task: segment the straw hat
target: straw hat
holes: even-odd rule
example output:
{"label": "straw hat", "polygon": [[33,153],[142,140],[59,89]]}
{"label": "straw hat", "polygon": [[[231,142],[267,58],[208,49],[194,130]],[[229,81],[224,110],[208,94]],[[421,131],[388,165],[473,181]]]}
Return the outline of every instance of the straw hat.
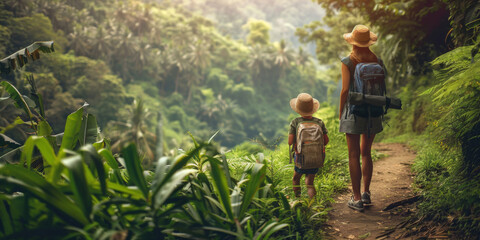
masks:
{"label": "straw hat", "polygon": [[349,44],[354,45],[360,47],[367,47],[373,44],[377,41],[377,35],[372,32],[370,32],[369,28],[363,25],[356,25],[352,31],[351,33],[345,33],[343,36],[344,38]]}
{"label": "straw hat", "polygon": [[308,115],[312,115],[318,110],[319,106],[319,101],[311,96],[310,94],[306,93],[300,93],[297,97],[290,100],[290,105],[292,109],[298,113],[303,116]]}

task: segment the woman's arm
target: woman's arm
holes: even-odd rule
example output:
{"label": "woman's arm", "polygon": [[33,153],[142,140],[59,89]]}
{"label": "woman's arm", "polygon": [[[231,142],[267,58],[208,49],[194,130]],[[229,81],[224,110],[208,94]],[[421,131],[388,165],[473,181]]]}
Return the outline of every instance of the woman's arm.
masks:
{"label": "woman's arm", "polygon": [[348,68],[343,62],[341,67],[342,77],[342,88],[340,96],[340,113],[339,118],[341,118],[343,109],[348,97],[349,88],[350,80],[350,73]]}

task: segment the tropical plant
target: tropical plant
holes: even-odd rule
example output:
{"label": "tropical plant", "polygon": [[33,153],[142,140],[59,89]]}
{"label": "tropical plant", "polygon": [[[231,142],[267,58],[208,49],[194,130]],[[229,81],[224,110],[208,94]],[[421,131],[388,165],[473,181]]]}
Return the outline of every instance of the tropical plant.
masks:
{"label": "tropical plant", "polygon": [[146,166],[151,166],[155,157],[153,149],[155,147],[156,137],[153,133],[148,130],[146,122],[152,114],[149,110],[145,108],[143,99],[139,99],[134,101],[132,105],[128,109],[127,115],[129,116],[127,122],[112,121],[113,129],[110,133],[113,141],[112,146],[111,146],[113,150],[119,152],[127,143],[134,142],[143,158],[147,159]]}
{"label": "tropical plant", "polygon": [[[165,237],[184,237],[236,239],[267,239],[280,231],[284,232],[281,236],[294,237],[285,232],[290,221],[288,217],[291,208],[286,198],[269,183],[265,182],[266,167],[259,162],[247,167],[241,179],[235,180],[230,177],[227,159],[218,159],[218,153],[207,143],[197,143],[194,138],[195,148],[173,159],[162,157],[156,163],[156,171],[145,174],[141,166],[138,153],[133,143],[122,149],[120,157],[115,157],[102,139],[92,143],[96,135],[91,135],[87,138],[81,136],[84,131],[81,126],[95,124],[94,119],[83,116],[83,108],[69,115],[60,148],[57,152],[44,136],[31,136],[25,144],[22,152],[21,165],[0,165],[1,198],[0,213],[2,224],[0,235],[5,239],[37,239],[48,238],[55,239],[64,237],[107,238],[119,235],[136,238]],[[39,150],[46,167],[43,176],[31,169],[34,148]],[[200,163],[209,165],[208,172]],[[17,204],[24,204],[25,208],[16,208]],[[49,231],[54,225],[59,231]],[[80,147],[76,147],[78,143],[86,144]],[[187,164],[194,158],[194,164]],[[39,222],[35,219],[46,219]],[[301,216],[297,210],[297,218]]]}
{"label": "tropical plant", "polygon": [[464,157],[465,169],[466,173],[477,172],[480,168],[480,152],[475,146],[479,143],[480,133],[480,110],[476,107],[480,93],[480,83],[479,74],[480,58],[477,56],[472,64],[470,58],[473,46],[467,46],[465,47],[460,47],[435,59],[432,63],[435,70],[435,77],[441,82],[425,92],[432,96],[434,105],[436,110],[434,114],[439,118],[432,123],[435,127],[434,132],[439,136],[439,140],[448,145],[455,145],[459,142],[461,143]]}
{"label": "tropical plant", "polygon": [[46,42],[35,42],[27,47],[22,49],[7,57],[0,60],[0,72],[3,74],[9,74],[14,70],[22,67],[30,61],[34,61],[40,58],[40,52],[47,53],[54,52],[54,41],[48,41]]}

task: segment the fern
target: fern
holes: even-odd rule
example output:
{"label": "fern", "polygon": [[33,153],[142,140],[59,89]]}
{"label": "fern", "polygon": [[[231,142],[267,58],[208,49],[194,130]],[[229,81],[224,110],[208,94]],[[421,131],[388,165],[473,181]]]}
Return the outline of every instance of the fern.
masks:
{"label": "fern", "polygon": [[461,142],[464,137],[473,129],[475,125],[480,123],[480,110],[479,106],[480,88],[480,56],[476,56],[474,63],[471,63],[471,50],[474,46],[467,46],[458,48],[435,59],[432,63],[434,70],[434,74],[439,83],[435,86],[424,93],[430,92],[436,111],[435,115],[438,117],[438,121],[433,125],[437,128],[433,130],[446,140]]}

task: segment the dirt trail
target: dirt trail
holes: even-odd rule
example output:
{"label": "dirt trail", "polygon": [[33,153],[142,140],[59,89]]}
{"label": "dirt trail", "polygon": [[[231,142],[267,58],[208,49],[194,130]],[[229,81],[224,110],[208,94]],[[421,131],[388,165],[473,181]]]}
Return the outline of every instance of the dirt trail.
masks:
{"label": "dirt trail", "polygon": [[374,145],[373,148],[387,156],[374,163],[371,187],[372,206],[366,207],[363,213],[358,212],[348,208],[346,203],[352,195],[350,186],[348,192],[338,196],[329,217],[328,226],[326,230],[328,239],[394,239],[401,234],[399,231],[392,232],[393,227],[400,224],[409,211],[408,206],[404,207],[398,207],[386,212],[381,211],[390,204],[414,196],[410,187],[413,181],[413,175],[410,170],[415,157],[415,153],[402,144],[389,144],[379,143]]}

